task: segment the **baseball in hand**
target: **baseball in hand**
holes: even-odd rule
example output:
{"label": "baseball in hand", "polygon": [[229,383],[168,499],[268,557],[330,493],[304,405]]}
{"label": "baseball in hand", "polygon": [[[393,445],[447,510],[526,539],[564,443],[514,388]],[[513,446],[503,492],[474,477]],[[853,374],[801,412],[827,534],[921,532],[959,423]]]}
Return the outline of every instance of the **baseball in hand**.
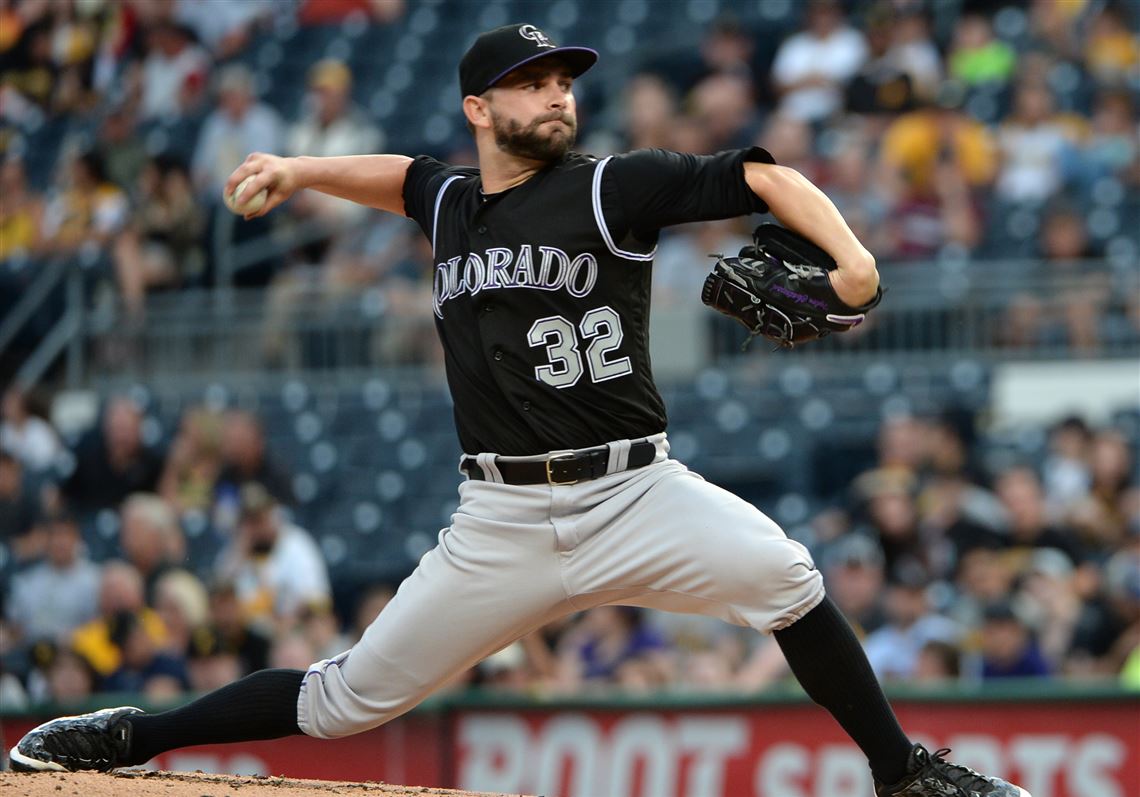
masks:
{"label": "baseball in hand", "polygon": [[245,215],[258,212],[263,208],[267,200],[267,191],[263,189],[252,196],[247,196],[239,205],[238,198],[242,196],[243,190],[254,180],[254,176],[250,175],[241,181],[232,194],[226,195],[224,199],[226,205],[234,214]]}

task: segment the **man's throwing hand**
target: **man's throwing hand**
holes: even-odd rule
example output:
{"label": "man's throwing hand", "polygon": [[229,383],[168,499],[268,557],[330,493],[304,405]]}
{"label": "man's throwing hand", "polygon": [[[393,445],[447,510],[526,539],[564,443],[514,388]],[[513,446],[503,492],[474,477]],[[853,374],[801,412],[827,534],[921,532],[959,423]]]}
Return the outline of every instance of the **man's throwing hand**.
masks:
{"label": "man's throwing hand", "polygon": [[246,220],[263,216],[291,197],[299,188],[294,160],[264,153],[252,153],[231,173],[224,186],[223,197],[231,197],[239,185],[247,178],[252,178],[244,188],[241,197],[234,197],[234,204],[240,206],[256,196],[261,190],[266,190],[266,200],[263,206],[252,212],[243,215]]}

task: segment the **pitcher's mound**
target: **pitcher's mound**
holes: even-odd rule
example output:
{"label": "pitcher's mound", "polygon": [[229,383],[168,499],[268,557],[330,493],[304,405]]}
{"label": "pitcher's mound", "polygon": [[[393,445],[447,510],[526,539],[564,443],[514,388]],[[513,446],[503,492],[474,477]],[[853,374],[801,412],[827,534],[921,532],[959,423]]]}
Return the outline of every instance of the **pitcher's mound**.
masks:
{"label": "pitcher's mound", "polygon": [[126,771],[109,774],[44,772],[40,773],[0,772],[0,793],[13,797],[326,797],[332,793],[353,797],[504,797],[500,795],[419,787],[400,786],[371,782],[362,783],[289,779],[278,777],[251,777],[209,774],[138,771]]}

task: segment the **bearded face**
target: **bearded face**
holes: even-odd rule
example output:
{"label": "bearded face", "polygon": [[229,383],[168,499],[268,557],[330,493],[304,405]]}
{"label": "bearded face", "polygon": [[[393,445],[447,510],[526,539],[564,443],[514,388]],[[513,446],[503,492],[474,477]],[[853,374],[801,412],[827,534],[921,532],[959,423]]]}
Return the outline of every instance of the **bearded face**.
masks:
{"label": "bearded face", "polygon": [[528,124],[524,125],[516,119],[507,118],[491,109],[491,118],[496,144],[501,151],[516,157],[545,162],[560,160],[575,143],[577,130],[576,117],[565,111],[553,111],[536,117]]}

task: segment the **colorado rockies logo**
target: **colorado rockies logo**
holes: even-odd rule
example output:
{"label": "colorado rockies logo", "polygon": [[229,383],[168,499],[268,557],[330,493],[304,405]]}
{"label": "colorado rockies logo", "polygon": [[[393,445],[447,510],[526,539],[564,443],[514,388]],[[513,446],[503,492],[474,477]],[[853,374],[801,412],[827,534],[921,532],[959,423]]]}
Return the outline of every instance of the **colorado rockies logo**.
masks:
{"label": "colorado rockies logo", "polygon": [[544,33],[533,25],[529,24],[525,24],[519,27],[519,34],[525,39],[534,41],[538,47],[550,48],[554,48],[555,46]]}

